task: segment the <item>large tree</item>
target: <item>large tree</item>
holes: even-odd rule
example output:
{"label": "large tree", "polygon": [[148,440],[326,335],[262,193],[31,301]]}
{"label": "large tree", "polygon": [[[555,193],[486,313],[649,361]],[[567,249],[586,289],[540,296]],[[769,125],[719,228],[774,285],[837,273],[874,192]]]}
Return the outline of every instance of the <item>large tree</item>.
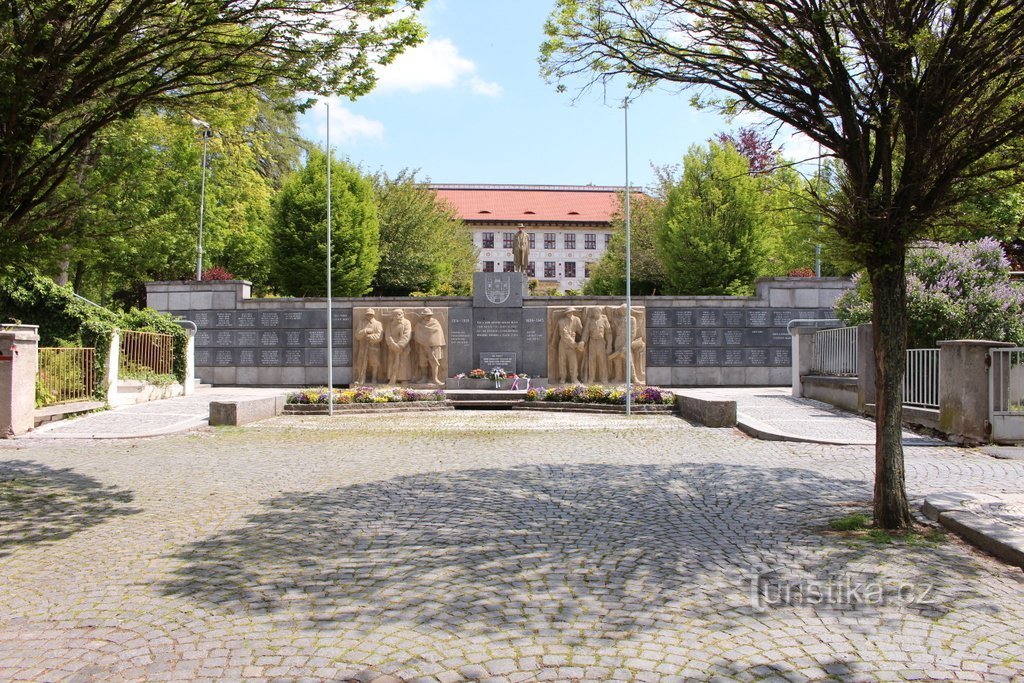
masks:
{"label": "large tree", "polygon": [[1016,96],[1024,86],[1024,15],[1015,0],[559,0],[547,26],[548,39],[542,49],[542,71],[552,80],[582,76],[591,83],[608,74],[625,74],[640,85],[658,82],[698,88],[696,100],[726,112],[757,111],[802,131],[842,164],[840,200],[823,205],[833,224],[867,270],[873,289],[874,354],[877,380],[874,519],[877,526],[897,529],[912,524],[906,493],[901,433],[901,386],[905,363],[906,292],[905,263],[907,245],[985,185],[976,179],[1021,171],[1010,155],[994,153],[1024,135],[1024,108]]}
{"label": "large tree", "polygon": [[[272,248],[271,281],[278,292],[290,296],[324,296],[327,291],[325,271],[326,260],[327,204],[327,156],[319,150],[314,150],[301,170],[287,178],[276,200],[271,234]],[[369,292],[372,278],[379,264],[380,227],[372,182],[353,165],[335,158],[332,162],[331,193],[332,239],[331,268],[332,278],[331,289],[334,296],[361,296]]]}
{"label": "large tree", "polygon": [[406,47],[422,39],[422,27],[404,10],[420,8],[426,0],[198,0],[190,2],[155,0],[10,0],[0,3],[0,172],[0,262],[10,260],[8,245],[33,244],[45,236],[58,237],[64,222],[48,220],[67,207],[49,201],[100,131],[144,108],[186,110],[211,94],[244,88],[362,95],[374,86],[374,66],[389,62]]}
{"label": "large tree", "polygon": [[729,143],[709,142],[706,147],[694,146],[685,155],[681,179],[669,189],[664,211],[658,222],[657,240],[672,294],[689,295],[752,294],[754,279],[764,271],[765,245],[761,228],[766,215],[768,195],[763,192],[758,178],[750,174],[748,161]]}
{"label": "large tree", "polygon": [[472,274],[476,268],[477,252],[470,233],[452,207],[438,198],[436,192],[417,180],[415,171],[403,170],[392,178],[381,172],[373,178],[380,223],[380,264],[374,277],[372,288],[375,294],[386,296],[406,296],[415,292],[443,295],[471,294]]}

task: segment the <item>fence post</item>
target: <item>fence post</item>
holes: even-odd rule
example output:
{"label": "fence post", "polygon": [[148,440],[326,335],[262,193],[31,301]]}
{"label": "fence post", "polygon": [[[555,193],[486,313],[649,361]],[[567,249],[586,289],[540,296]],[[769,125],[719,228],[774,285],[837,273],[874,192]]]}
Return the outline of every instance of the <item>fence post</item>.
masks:
{"label": "fence post", "polygon": [[857,353],[858,383],[857,387],[858,399],[858,411],[866,414],[868,405],[876,404],[876,371],[873,347],[873,333],[871,323],[857,325]]}
{"label": "fence post", "polygon": [[35,392],[38,358],[38,325],[0,325],[0,438],[10,438],[30,431],[34,426]]}
{"label": "fence post", "polygon": [[990,440],[991,431],[989,397],[989,375],[988,360],[990,348],[1014,347],[1012,343],[987,340],[947,340],[936,343],[940,349],[940,367],[939,426],[941,431],[956,440],[970,442],[986,442]]}
{"label": "fence post", "polygon": [[813,358],[814,331],[821,328],[811,325],[802,326],[798,325],[790,329],[792,348],[792,396],[797,397],[803,397],[802,376],[810,374]]}
{"label": "fence post", "polygon": [[119,379],[120,345],[120,330],[115,328],[112,332],[110,346],[108,353],[106,365],[105,394],[106,402],[110,405],[115,405],[117,401],[117,395]]}

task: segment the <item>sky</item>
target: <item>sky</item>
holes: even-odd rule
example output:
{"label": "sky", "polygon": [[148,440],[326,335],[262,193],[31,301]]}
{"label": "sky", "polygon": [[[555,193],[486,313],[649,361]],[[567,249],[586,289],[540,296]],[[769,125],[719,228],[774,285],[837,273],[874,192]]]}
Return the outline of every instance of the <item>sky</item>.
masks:
{"label": "sky", "polygon": [[[539,76],[538,59],[544,24],[554,0],[519,0],[500,2],[473,0],[429,0],[419,19],[427,26],[428,39],[379,72],[378,88],[356,101],[335,98],[323,99],[299,119],[302,135],[324,146],[328,101],[330,105],[331,142],[336,154],[371,172],[382,170],[392,176],[403,169],[419,170],[418,178],[436,183],[463,183],[623,186],[626,182],[625,125],[621,101],[625,85],[617,83],[579,95],[583,82],[567,82],[568,92],[559,93]],[[656,178],[652,166],[678,165],[689,147],[741,126],[712,113],[696,111],[689,104],[689,94],[660,90],[642,94],[630,104],[628,115],[628,169],[631,186],[650,187]],[[775,139],[789,158],[805,158],[807,145],[782,134]]]}

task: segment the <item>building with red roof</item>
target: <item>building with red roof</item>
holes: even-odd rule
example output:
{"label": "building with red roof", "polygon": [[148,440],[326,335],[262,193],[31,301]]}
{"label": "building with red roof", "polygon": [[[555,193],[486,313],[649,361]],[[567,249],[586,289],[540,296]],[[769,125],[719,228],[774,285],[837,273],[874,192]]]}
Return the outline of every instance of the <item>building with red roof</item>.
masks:
{"label": "building with red roof", "polygon": [[518,226],[522,225],[530,237],[531,245],[528,276],[538,278],[541,291],[554,286],[562,291],[582,289],[591,267],[603,254],[611,238],[613,217],[620,209],[621,187],[583,186],[450,184],[431,184],[437,196],[451,205],[473,234],[473,242],[479,249],[479,269],[484,272],[512,270],[512,242]]}

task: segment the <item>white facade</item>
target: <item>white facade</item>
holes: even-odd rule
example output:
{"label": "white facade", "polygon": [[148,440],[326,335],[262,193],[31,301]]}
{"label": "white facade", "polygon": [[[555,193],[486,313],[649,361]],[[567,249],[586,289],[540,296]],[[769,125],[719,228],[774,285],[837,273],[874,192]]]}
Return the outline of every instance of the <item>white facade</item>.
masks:
{"label": "white facade", "polygon": [[[531,238],[528,277],[538,279],[540,292],[552,286],[563,292],[570,290],[581,291],[588,276],[590,267],[600,259],[611,237],[612,231],[606,227],[577,227],[525,226],[524,229]],[[479,248],[478,270],[485,272],[511,270],[513,259],[510,241],[518,228],[514,226],[471,226],[474,244]]]}

